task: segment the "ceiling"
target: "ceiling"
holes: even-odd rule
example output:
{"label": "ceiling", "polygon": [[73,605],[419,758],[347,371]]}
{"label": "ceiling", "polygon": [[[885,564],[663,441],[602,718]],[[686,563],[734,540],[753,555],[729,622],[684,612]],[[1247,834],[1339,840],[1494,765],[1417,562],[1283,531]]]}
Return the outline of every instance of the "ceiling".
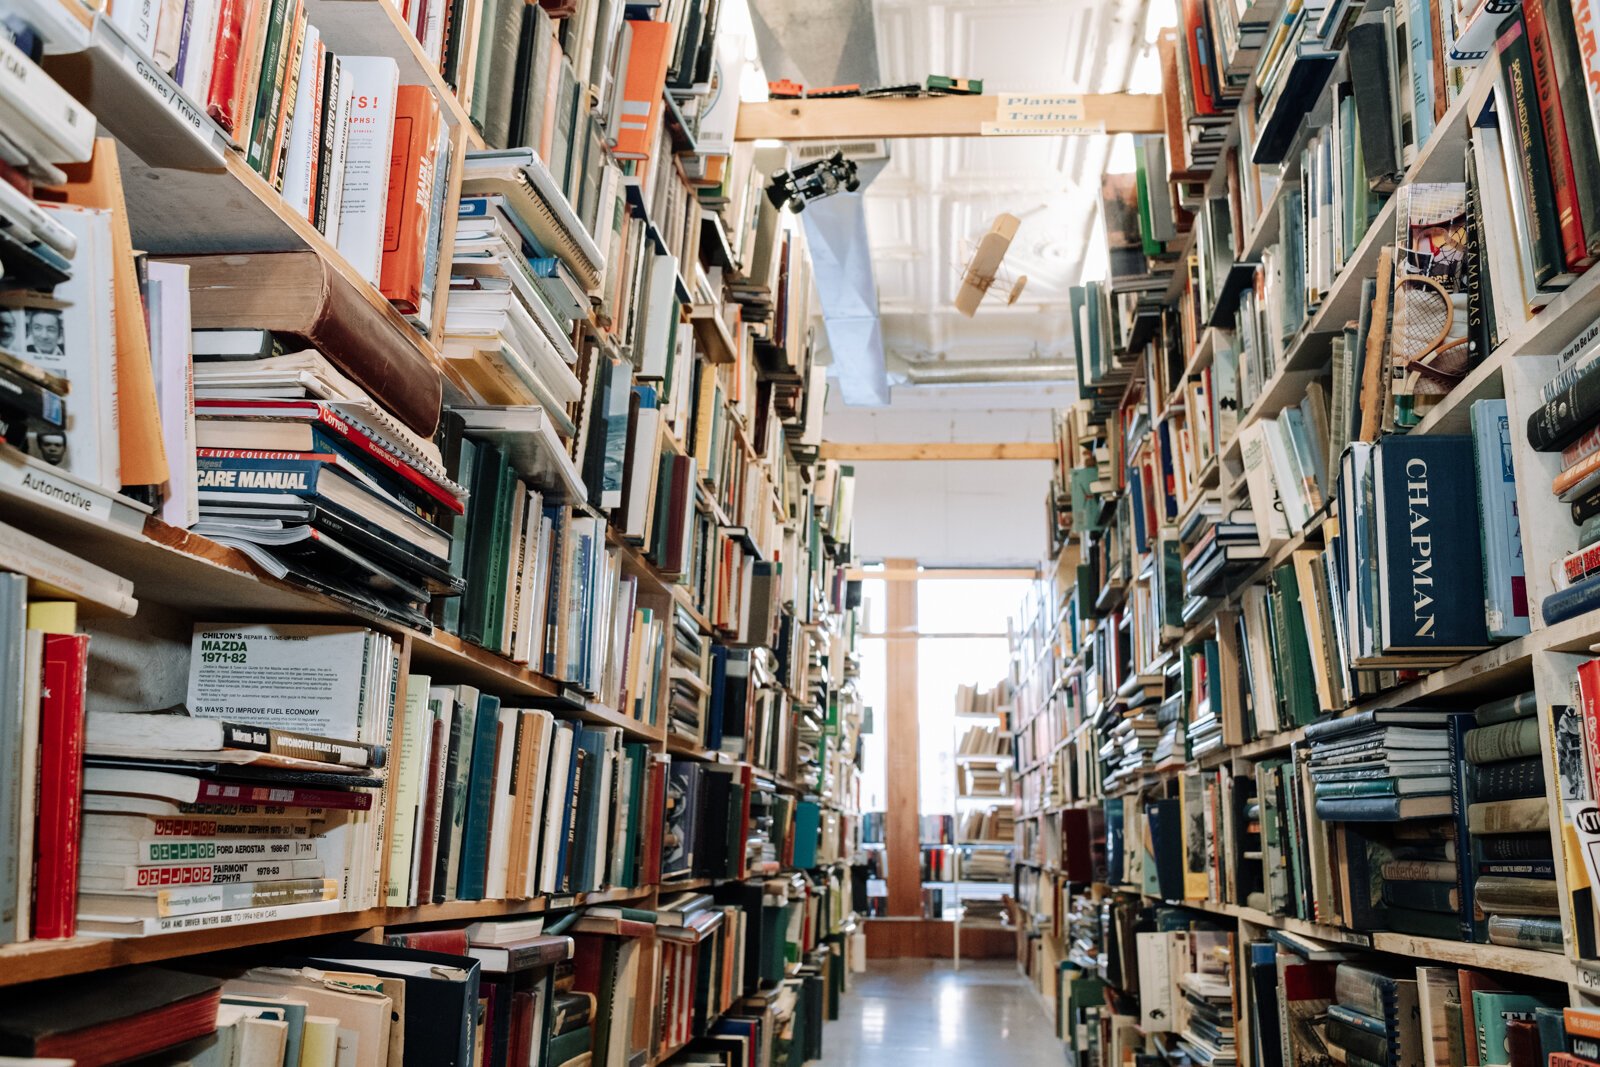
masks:
{"label": "ceiling", "polygon": [[[1089,136],[894,140],[889,163],[864,192],[867,227],[891,380],[903,375],[907,364],[944,360],[1072,360],[1067,294],[1099,240],[1094,228],[1099,180],[1112,147],[1112,138]],[[884,84],[919,82],[931,72],[984,78],[986,92],[1116,92],[1151,76],[1153,57],[1136,63],[1146,47],[1148,10],[1144,0],[1049,0],[873,0],[880,74]],[[995,290],[1024,273],[1028,283],[1016,305],[1008,307],[996,290],[969,320],[951,307],[963,264],[976,242],[1003,210],[1022,220]]]}

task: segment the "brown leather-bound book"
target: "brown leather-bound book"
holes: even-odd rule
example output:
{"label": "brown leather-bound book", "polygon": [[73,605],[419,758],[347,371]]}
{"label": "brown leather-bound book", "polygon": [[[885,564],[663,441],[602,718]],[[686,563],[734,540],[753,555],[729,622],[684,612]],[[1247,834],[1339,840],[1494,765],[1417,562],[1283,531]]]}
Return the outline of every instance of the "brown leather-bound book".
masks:
{"label": "brown leather-bound book", "polygon": [[193,328],[258,328],[293,337],[318,350],[376,401],[418,434],[429,437],[437,426],[442,400],[442,381],[439,371],[419,344],[414,333],[389,310],[375,305],[314,252],[285,252],[171,258],[190,267],[192,319]]}

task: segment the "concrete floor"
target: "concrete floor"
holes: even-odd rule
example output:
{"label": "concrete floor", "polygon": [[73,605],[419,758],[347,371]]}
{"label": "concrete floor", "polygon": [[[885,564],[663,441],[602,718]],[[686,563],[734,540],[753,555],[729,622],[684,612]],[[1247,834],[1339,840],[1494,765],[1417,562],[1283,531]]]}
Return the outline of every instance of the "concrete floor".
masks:
{"label": "concrete floor", "polygon": [[956,973],[948,960],[869,960],[866,974],[857,975],[850,991],[842,998],[839,1020],[825,1024],[822,1065],[840,1067],[1054,1067],[1065,1062],[1065,1046],[1055,1038],[1043,1008],[1011,961],[966,961]]}

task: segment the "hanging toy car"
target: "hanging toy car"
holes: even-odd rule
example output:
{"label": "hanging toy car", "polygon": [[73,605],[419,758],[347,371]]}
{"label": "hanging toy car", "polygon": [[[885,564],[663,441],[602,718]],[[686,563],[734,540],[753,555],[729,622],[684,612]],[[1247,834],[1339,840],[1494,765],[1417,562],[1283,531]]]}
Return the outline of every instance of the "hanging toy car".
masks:
{"label": "hanging toy car", "polygon": [[844,157],[842,151],[836,151],[830,155],[792,170],[776,172],[766,192],[771,203],[780,210],[786,207],[795,212],[802,211],[808,202],[828,197],[842,190],[852,192],[858,190],[860,185],[855,162]]}

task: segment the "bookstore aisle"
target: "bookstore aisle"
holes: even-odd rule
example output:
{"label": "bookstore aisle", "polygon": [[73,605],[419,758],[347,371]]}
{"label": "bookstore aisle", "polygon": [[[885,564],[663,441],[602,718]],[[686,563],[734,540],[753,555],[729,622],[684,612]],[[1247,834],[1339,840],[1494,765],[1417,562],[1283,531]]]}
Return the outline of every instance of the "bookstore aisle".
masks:
{"label": "bookstore aisle", "polygon": [[845,1001],[838,1019],[825,1027],[826,1063],[831,1067],[981,1067],[1003,1054],[1005,1062],[1024,1065],[1061,1063],[1063,1054],[1050,1022],[1026,982],[1009,960],[971,962],[954,971],[947,961],[923,959],[876,960]]}

